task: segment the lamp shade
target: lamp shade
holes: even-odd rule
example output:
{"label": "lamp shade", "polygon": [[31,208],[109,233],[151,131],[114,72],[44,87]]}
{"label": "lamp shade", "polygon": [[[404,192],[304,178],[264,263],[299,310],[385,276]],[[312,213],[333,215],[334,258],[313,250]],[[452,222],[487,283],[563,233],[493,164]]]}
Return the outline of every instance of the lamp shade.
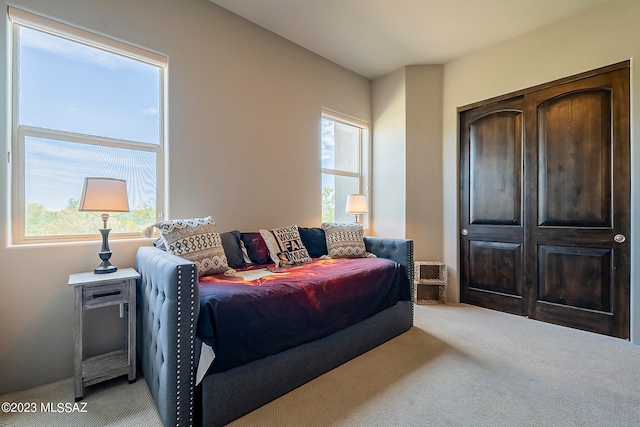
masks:
{"label": "lamp shade", "polygon": [[102,212],[129,212],[128,196],[127,192],[126,181],[120,179],[106,178],[86,177],[79,208],[79,211]]}
{"label": "lamp shade", "polygon": [[366,196],[362,194],[351,194],[347,196],[346,208],[345,212],[348,214],[361,214],[368,213],[368,210]]}

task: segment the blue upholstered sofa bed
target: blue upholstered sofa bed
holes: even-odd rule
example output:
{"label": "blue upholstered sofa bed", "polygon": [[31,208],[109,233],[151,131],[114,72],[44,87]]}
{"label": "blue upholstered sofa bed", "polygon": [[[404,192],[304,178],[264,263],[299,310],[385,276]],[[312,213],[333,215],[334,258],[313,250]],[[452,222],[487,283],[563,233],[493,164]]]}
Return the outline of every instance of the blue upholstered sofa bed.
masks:
{"label": "blue upholstered sofa bed", "polygon": [[[222,372],[209,373],[196,387],[196,371],[202,342],[196,337],[196,325],[199,313],[199,296],[198,277],[195,265],[191,262],[151,246],[139,248],[136,259],[141,278],[138,282],[137,303],[137,342],[138,362],[165,426],[181,426],[194,425],[217,426],[224,425],[294,389],[320,375],[362,354],[384,342],[408,330],[413,325],[413,305],[411,299],[402,300],[367,319],[327,336]],[[364,237],[366,250],[380,257],[394,260],[408,277],[403,294],[413,296],[413,244],[412,240]]]}

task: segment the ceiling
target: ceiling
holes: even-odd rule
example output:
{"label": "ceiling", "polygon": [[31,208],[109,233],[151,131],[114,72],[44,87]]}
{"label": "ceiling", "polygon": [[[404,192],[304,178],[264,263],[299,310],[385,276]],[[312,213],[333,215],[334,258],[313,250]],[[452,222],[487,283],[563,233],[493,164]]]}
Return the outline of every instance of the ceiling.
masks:
{"label": "ceiling", "polygon": [[606,1],[601,0],[312,0],[210,0],[222,7],[342,66],[370,79],[379,77],[406,65],[421,64],[442,64],[476,50],[563,19]]}

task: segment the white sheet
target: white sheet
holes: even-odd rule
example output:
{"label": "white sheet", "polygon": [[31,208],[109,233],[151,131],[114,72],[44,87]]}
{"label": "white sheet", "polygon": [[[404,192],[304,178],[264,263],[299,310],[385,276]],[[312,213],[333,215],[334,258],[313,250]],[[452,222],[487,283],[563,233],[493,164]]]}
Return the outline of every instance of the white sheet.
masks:
{"label": "white sheet", "polygon": [[200,355],[196,376],[196,385],[199,385],[215,358],[215,354],[213,350],[208,344],[202,343]]}
{"label": "white sheet", "polygon": [[234,276],[242,277],[246,281],[250,281],[258,279],[264,277],[272,275],[283,275],[290,274],[287,272],[277,272],[271,271],[265,268],[262,269],[250,270],[236,272]]}

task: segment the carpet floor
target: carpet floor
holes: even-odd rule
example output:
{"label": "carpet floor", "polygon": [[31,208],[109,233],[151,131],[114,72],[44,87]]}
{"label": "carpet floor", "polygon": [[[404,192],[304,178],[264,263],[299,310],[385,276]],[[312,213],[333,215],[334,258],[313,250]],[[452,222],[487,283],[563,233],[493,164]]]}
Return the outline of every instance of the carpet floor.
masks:
{"label": "carpet floor", "polygon": [[[535,321],[499,312],[462,304],[415,306],[415,326],[408,332],[333,370],[232,423],[232,427],[255,426],[595,426],[640,427],[640,347],[623,340]],[[161,426],[149,392],[142,378],[130,386],[124,378],[89,387],[84,400],[86,412],[45,412],[41,408],[57,408],[58,403],[73,403],[73,382],[71,378],[54,383],[0,396],[0,402],[36,403],[37,411],[33,413],[0,413],[0,426]]]}

